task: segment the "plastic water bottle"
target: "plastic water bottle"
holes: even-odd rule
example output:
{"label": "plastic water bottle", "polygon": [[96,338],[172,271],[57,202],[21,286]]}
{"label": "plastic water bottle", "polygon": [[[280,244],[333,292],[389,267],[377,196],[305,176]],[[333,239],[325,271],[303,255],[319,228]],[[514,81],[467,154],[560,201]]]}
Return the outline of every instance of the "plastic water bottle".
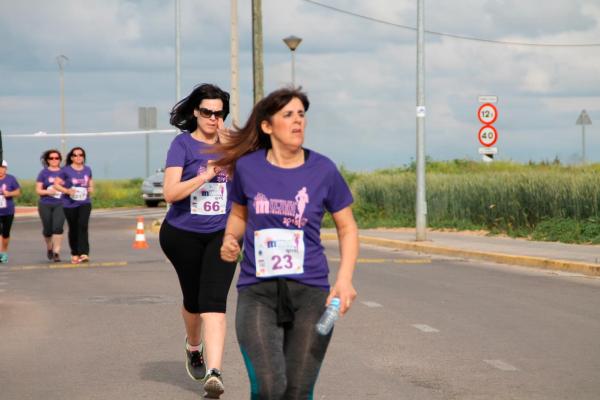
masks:
{"label": "plastic water bottle", "polygon": [[316,325],[316,330],[319,334],[324,335],[329,334],[333,327],[335,322],[339,316],[340,302],[340,298],[334,297],[328,306]]}

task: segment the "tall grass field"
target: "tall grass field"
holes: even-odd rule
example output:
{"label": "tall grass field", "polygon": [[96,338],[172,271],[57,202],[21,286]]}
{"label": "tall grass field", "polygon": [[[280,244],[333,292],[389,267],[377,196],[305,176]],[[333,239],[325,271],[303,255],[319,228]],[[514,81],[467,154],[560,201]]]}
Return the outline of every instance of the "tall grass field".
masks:
{"label": "tall grass field", "polygon": [[[429,226],[434,228],[485,229],[497,233],[507,233],[513,236],[527,236],[539,240],[555,240],[577,243],[600,243],[600,165],[581,167],[566,167],[551,164],[527,165],[500,163],[489,165],[459,160],[445,163],[429,163],[426,181],[427,217]],[[377,171],[372,173],[354,174],[347,172],[356,201],[354,211],[362,227],[380,227],[415,226],[416,177],[412,166],[402,169]]]}
{"label": "tall grass field", "polygon": [[[581,166],[562,166],[559,162],[520,164],[509,162],[494,162],[489,165],[467,160],[458,160],[439,162],[428,161],[426,179],[427,221],[430,228],[480,229],[539,240],[600,244],[600,164]],[[415,227],[416,169],[414,164],[405,167],[362,173],[351,172],[342,167],[341,171],[349,184],[355,198],[354,213],[360,228],[385,227]],[[141,196],[141,178],[131,180],[95,181],[96,190],[92,200],[94,208],[137,206],[144,206]],[[33,181],[21,181],[23,195],[17,200],[17,205],[36,205],[38,197],[35,193]],[[332,226],[331,217],[324,221],[325,226]]]}
{"label": "tall grass field", "polygon": [[[144,205],[141,195],[141,191],[142,179],[137,178],[128,180],[94,180],[95,191],[92,196],[93,208],[99,208],[128,207]],[[19,180],[21,187],[22,194],[16,201],[17,205],[22,206],[36,206],[38,201],[39,197],[35,192],[35,182],[32,180]]]}

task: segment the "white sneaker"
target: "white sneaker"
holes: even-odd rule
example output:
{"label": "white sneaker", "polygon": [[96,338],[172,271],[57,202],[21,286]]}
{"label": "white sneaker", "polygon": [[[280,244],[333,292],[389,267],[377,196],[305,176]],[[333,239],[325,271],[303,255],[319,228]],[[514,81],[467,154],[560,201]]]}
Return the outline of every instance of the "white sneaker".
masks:
{"label": "white sneaker", "polygon": [[221,372],[215,368],[211,368],[204,379],[204,383],[205,397],[208,398],[219,399],[220,395],[224,393],[224,387]]}

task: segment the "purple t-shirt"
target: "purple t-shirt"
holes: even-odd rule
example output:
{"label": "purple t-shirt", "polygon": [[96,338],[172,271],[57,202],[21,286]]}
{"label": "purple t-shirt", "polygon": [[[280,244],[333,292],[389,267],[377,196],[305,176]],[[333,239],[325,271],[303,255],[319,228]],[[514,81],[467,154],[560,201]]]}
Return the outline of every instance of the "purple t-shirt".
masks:
{"label": "purple t-shirt", "polygon": [[[36,181],[42,183],[42,189],[46,190],[50,186],[52,186],[56,178],[60,176],[62,170],[52,171],[47,168],[43,168],[38,175]],[[53,205],[58,204],[62,204],[62,198],[65,194],[56,190],[56,196],[44,195],[40,196],[40,203],[45,204]]]}
{"label": "purple t-shirt", "polygon": [[[225,229],[227,217],[231,208],[231,202],[228,195],[231,189],[231,184],[226,171],[221,171],[209,182],[205,184],[189,196],[172,203],[166,216],[166,221],[171,225],[182,230],[200,233],[210,233]],[[206,143],[196,140],[187,132],[181,132],[172,142],[168,151],[166,163],[166,168],[173,167],[183,167],[181,181],[186,181],[205,171],[209,160],[218,158],[218,154],[204,153],[213,146]]]}
{"label": "purple t-shirt", "polygon": [[[255,236],[259,235],[261,230],[276,228],[286,230],[302,230],[304,250],[303,272],[299,274],[281,275],[288,279],[300,282],[312,286],[329,289],[328,279],[329,269],[320,237],[320,227],[325,211],[334,213],[352,205],[353,198],[348,186],[335,165],[330,159],[313,151],[309,151],[309,157],[303,165],[290,169],[284,169],[270,164],[266,159],[266,151],[262,149],[239,158],[236,164],[231,195],[231,201],[247,207],[248,217],[244,240],[244,254],[237,287],[242,288],[273,277],[258,279],[255,255]],[[278,260],[276,254],[272,259],[272,268],[285,266],[285,260]]]}
{"label": "purple t-shirt", "polygon": [[15,214],[15,210],[14,201],[13,197],[4,197],[4,193],[7,191],[13,191],[20,188],[19,184],[15,177],[7,173],[4,178],[0,180],[0,216],[12,215]]}
{"label": "purple t-shirt", "polygon": [[70,164],[61,169],[60,177],[63,181],[62,186],[66,188],[75,188],[76,192],[75,196],[64,195],[62,196],[64,208],[75,208],[85,204],[90,204],[91,202],[88,192],[90,180],[92,179],[92,171],[90,167],[84,165],[82,170],[75,170]]}

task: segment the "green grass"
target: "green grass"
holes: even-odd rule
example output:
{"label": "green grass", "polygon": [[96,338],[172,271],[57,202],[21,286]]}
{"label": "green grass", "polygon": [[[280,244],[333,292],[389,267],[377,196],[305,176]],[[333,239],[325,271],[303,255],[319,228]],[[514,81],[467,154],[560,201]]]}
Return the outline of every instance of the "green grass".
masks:
{"label": "green grass", "polygon": [[[428,162],[426,190],[428,226],[433,228],[486,229],[493,233],[502,233],[514,236],[531,236],[539,240],[556,240],[580,243],[598,243],[596,227],[600,218],[600,163],[583,167],[563,166],[556,162],[525,165],[507,162],[500,162],[489,165],[466,160],[455,160],[447,162]],[[415,225],[415,214],[416,180],[413,165],[402,168],[388,169],[354,175],[352,179],[352,188],[355,198],[354,212],[360,227],[367,228],[380,226],[395,227]]]}
{"label": "green grass", "polygon": [[[98,208],[129,207],[144,205],[141,195],[141,188],[142,180],[141,178],[126,180],[94,180],[95,191],[92,197],[93,207]],[[22,206],[36,206],[38,202],[39,197],[35,192],[35,181],[29,180],[20,180],[22,194],[16,201],[17,205]]]}

